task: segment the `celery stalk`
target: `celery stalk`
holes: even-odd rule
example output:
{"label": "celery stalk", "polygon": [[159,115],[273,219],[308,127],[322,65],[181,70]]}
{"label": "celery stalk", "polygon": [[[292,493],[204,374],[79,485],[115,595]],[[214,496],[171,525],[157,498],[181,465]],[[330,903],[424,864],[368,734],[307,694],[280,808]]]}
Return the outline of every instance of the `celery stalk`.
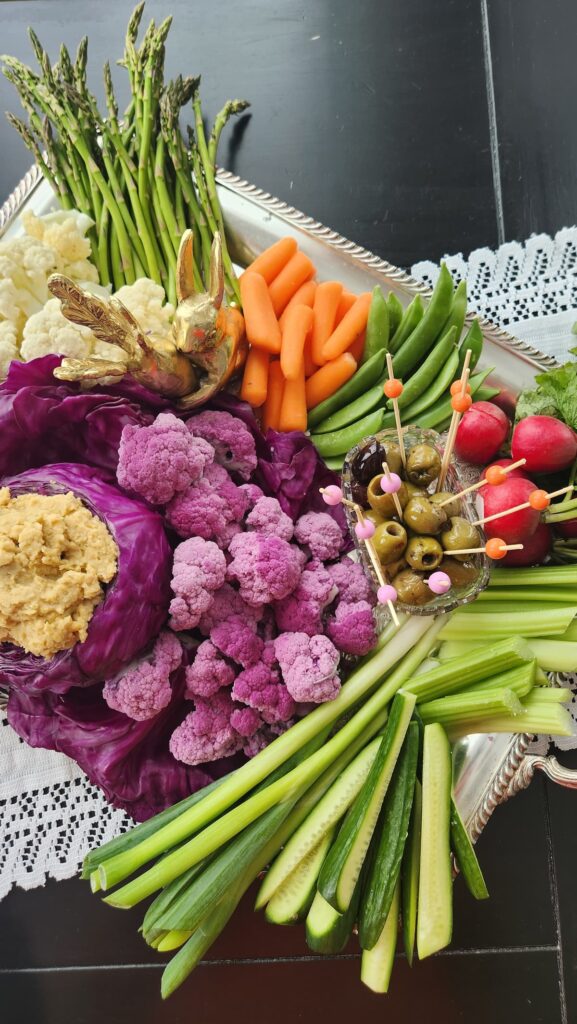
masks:
{"label": "celery stalk", "polygon": [[563,635],[559,638],[566,642],[577,642],[577,618],[570,625]]}
{"label": "celery stalk", "polygon": [[565,708],[560,704],[542,702],[526,708],[524,714],[517,716],[496,716],[468,721],[463,720],[457,724],[447,725],[447,732],[450,740],[453,741],[464,735],[475,733],[525,733],[533,735],[545,734],[549,735],[572,736],[574,731],[573,720]]}
{"label": "celery stalk", "polygon": [[511,689],[503,688],[499,689],[488,689],[478,692],[466,691],[420,704],[419,713],[424,723],[438,722],[443,725],[450,726],[463,721],[467,722],[477,718],[481,719],[496,715],[516,715],[521,714],[523,710],[520,700]]}
{"label": "celery stalk", "polygon": [[[564,640],[532,637],[524,641],[534,655],[540,668],[550,672],[575,672],[577,668],[577,642],[568,642]],[[457,640],[447,641],[442,644],[437,655],[442,664],[467,655],[473,650],[478,650],[486,646],[486,641],[477,638],[469,640]]]}
{"label": "celery stalk", "polygon": [[[488,588],[479,594],[475,603],[482,605],[490,603],[510,602],[516,604],[518,608],[525,603],[531,604],[537,602],[542,606],[550,603],[571,605],[575,603],[575,587],[570,585],[545,587],[538,586],[508,587],[502,586],[494,587],[490,584]],[[471,604],[463,607],[470,608]]]}
{"label": "celery stalk", "polygon": [[[444,663],[424,674],[414,676],[410,682],[405,684],[404,689],[417,694],[417,702],[428,701],[468,687],[475,683],[511,668],[519,667],[532,661],[534,656],[526,643],[520,637],[512,637],[498,643],[488,644],[480,651],[471,652],[469,648],[450,663]],[[447,627],[443,626],[442,633]]]}
{"label": "celery stalk", "polygon": [[577,566],[540,566],[533,568],[504,569],[494,568],[491,573],[490,588],[497,587],[534,587],[538,590],[543,587],[556,586],[575,586],[577,582]]}
{"label": "celery stalk", "polygon": [[537,608],[531,612],[512,612],[506,615],[501,610],[496,613],[468,613],[462,608],[456,612],[443,628],[440,634],[442,640],[457,640],[482,638],[489,642],[515,634],[526,637],[557,636],[565,632],[577,613],[577,607],[573,606],[556,608],[548,605],[545,609]]}
{"label": "celery stalk", "polygon": [[[494,689],[506,688],[511,690],[520,698],[526,696],[531,690],[536,680],[536,659],[532,662],[509,671],[492,677],[475,684],[466,691],[472,694]],[[545,677],[546,685],[548,685],[547,677]]]}
{"label": "celery stalk", "polygon": [[[397,632],[388,645],[352,674],[335,700],[321,705],[230,776],[212,793],[174,820],[148,837],[136,847],[106,861],[101,867],[102,888],[107,889],[121,881],[144,864],[197,832],[233,805],[327,726],[333,723],[363,698],[397,663],[401,663],[378,694],[385,694],[377,701],[378,711],[407,680],[420,662],[429,653],[441,624],[424,618],[412,617]],[[359,720],[360,711],[351,721],[357,723],[346,735],[352,739],[363,726],[366,715]],[[291,773],[291,779],[279,790],[285,796],[295,780]]]}
{"label": "celery stalk", "polygon": [[525,708],[530,708],[545,703],[557,704],[569,703],[572,698],[572,691],[568,688],[548,686],[537,686],[523,700],[523,704]]}

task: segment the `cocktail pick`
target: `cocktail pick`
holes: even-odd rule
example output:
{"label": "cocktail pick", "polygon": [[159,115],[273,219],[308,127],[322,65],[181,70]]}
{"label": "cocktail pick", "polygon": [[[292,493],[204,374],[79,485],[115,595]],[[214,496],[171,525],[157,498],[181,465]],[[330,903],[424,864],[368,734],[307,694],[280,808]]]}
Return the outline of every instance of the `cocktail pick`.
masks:
{"label": "cocktail pick", "polygon": [[398,405],[398,399],[403,391],[403,385],[400,379],[395,378],[391,353],[387,351],[386,358],[388,378],[383,387],[384,395],[392,401],[401,458],[404,466],[406,465],[406,455],[400,413]]}
{"label": "cocktail pick", "polygon": [[507,467],[496,466],[490,466],[486,471],[486,476],[474,484],[455,494],[452,494],[442,502],[437,504],[441,508],[451,503],[452,500],[458,499],[488,484],[492,486],[498,486],[505,482],[507,474],[526,463],[526,458],[521,458]]}
{"label": "cocktail pick", "polygon": [[482,518],[471,524],[475,526],[480,526],[512,513],[531,508],[537,511],[544,511],[550,504],[551,497],[552,498],[576,489],[576,485],[569,485],[552,492],[547,492],[540,489],[536,489],[530,493],[527,501],[518,505]]}
{"label": "cocktail pick", "polygon": [[472,351],[467,349],[460,379],[460,388],[452,392],[451,404],[453,411],[437,484],[437,492],[442,490],[445,482],[461,416],[472,405],[472,399],[468,391],[469,367]]}
{"label": "cocktail pick", "polygon": [[442,571],[436,571],[425,581],[433,593],[437,595],[442,595],[448,592],[452,585],[452,581],[448,574]]}
{"label": "cocktail pick", "polygon": [[486,542],[484,547],[451,550],[448,554],[452,556],[469,554],[484,553],[491,559],[496,560],[503,558],[508,551],[521,550],[524,548],[524,544],[507,544],[500,538],[492,538]]}
{"label": "cocktail pick", "polygon": [[397,493],[400,489],[402,485],[402,481],[398,474],[391,472],[386,461],[381,464],[385,475],[381,479],[381,488],[383,492],[392,495],[397,513],[400,519],[402,519],[402,509],[399,498]]}

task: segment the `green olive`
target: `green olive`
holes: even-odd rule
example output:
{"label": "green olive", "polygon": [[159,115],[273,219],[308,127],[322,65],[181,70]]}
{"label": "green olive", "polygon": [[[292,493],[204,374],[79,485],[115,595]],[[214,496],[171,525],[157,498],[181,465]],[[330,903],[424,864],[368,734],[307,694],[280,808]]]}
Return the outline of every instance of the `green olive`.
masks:
{"label": "green olive", "polygon": [[435,448],[428,444],[423,443],[411,447],[407,453],[406,470],[408,479],[417,486],[426,487],[438,477],[441,469],[441,459]]}
{"label": "green olive", "polygon": [[423,571],[436,569],[442,561],[443,555],[443,550],[440,543],[434,538],[430,536],[415,536],[410,539],[406,548],[405,555],[406,560],[410,566],[414,569]]}
{"label": "green olive", "polygon": [[410,605],[422,605],[427,603],[433,599],[434,595],[421,576],[412,569],[408,568],[400,572],[393,578],[392,583],[397,592],[398,598],[401,602]]}
{"label": "green olive", "polygon": [[453,585],[459,587],[465,586],[475,581],[478,576],[479,572],[478,568],[470,562],[462,561],[462,562],[450,557],[445,557],[442,561],[439,568],[449,576]]}
{"label": "green olive", "polygon": [[[452,516],[450,519],[450,525],[441,532],[441,542],[444,549],[449,554],[454,551],[460,549],[476,548],[481,546],[481,538],[478,530],[467,520],[459,516]],[[452,556],[461,561],[465,561],[469,558],[467,554]]]}
{"label": "green olive", "polygon": [[385,521],[378,525],[373,536],[373,545],[381,563],[385,565],[390,562],[397,561],[402,555],[407,544],[407,535],[405,529],[398,521],[391,520]]}
{"label": "green olive", "polygon": [[386,461],[390,472],[400,474],[403,468],[403,464],[399,446],[395,443],[386,444],[386,450],[385,461]]}
{"label": "green olive", "polygon": [[[381,487],[381,481],[384,474],[380,473],[371,480],[367,488],[367,498],[371,508],[385,518],[390,519],[397,517],[397,511],[394,499],[394,495],[385,493]],[[409,499],[406,487],[402,482],[400,489],[395,493],[403,510]]]}
{"label": "green olive", "polygon": [[371,508],[367,509],[363,509],[363,516],[373,522],[376,527],[386,521],[386,517],[380,513]]}
{"label": "green olive", "polygon": [[423,534],[430,535],[439,533],[448,520],[444,510],[431,503],[429,499],[424,497],[413,497],[407,503],[403,510],[403,517],[405,525],[416,534]]}
{"label": "green olive", "polygon": [[429,499],[433,504],[440,504],[447,499],[452,498],[452,501],[448,502],[443,509],[447,517],[458,516],[461,514],[462,508],[460,499],[453,496],[450,492],[443,491],[432,494]]}
{"label": "green olive", "polygon": [[385,574],[388,582],[392,582],[392,579],[399,573],[408,567],[404,556],[395,561],[388,563],[385,567]]}
{"label": "green olive", "polygon": [[409,481],[405,481],[405,485],[409,496],[409,499],[413,497],[428,497],[426,489],[417,486]]}

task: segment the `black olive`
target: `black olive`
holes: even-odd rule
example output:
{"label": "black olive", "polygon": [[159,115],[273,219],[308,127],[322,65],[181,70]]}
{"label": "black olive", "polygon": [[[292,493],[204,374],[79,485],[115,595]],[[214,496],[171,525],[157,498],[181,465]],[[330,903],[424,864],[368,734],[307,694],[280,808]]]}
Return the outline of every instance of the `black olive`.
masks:
{"label": "black olive", "polygon": [[355,480],[366,487],[374,476],[382,472],[382,465],[386,458],[386,452],[384,447],[378,442],[372,440],[364,449],[357,453],[351,465],[351,474]]}

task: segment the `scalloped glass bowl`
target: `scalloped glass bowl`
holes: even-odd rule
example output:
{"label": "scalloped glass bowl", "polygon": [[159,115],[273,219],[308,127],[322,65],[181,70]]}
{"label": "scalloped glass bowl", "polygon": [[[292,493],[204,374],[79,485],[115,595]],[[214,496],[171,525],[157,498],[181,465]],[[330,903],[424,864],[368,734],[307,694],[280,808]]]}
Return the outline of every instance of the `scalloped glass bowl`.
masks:
{"label": "scalloped glass bowl", "polygon": [[[472,602],[488,584],[490,576],[490,561],[485,554],[471,555],[470,561],[477,569],[477,576],[464,586],[452,587],[445,595],[437,595],[425,605],[411,605],[397,600],[395,607],[400,611],[416,615],[434,615],[451,611],[460,606]],[[386,429],[374,435],[370,435],[347,452],[342,471],[342,488],[345,498],[353,501],[353,485],[352,466],[355,458],[378,442],[384,447],[392,443],[399,444],[395,429]],[[459,460],[453,455],[443,490],[457,493],[478,479],[478,471]],[[406,450],[417,444],[425,443],[434,447],[442,459],[445,436],[433,430],[408,427],[403,434]],[[355,512],[344,505],[349,530],[362,565],[376,592],[378,581],[364,543],[357,538],[354,528],[356,521]],[[461,499],[463,517],[472,522],[478,518],[473,496],[468,495]],[[436,480],[427,489],[429,493],[434,493],[436,486]],[[484,541],[483,531],[478,528],[481,535]],[[385,607],[384,614],[389,615]]]}

